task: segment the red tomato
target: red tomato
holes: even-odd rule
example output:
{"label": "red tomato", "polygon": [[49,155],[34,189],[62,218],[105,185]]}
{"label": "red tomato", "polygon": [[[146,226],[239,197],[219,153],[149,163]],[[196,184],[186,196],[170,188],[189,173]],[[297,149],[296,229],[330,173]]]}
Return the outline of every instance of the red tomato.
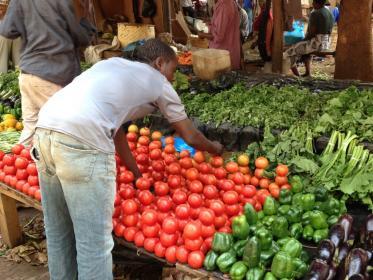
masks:
{"label": "red tomato", "polygon": [[10,183],[11,175],[5,175],[4,179],[4,183],[7,185],[11,184]]}
{"label": "red tomato", "polygon": [[193,159],[198,163],[203,163],[205,161],[205,157],[203,152],[199,151],[197,151],[194,156]]}
{"label": "red tomato", "polygon": [[254,175],[254,176],[258,178],[259,179],[263,178],[264,170],[265,169],[261,169],[257,168],[256,170],[255,168]]}
{"label": "red tomato", "polygon": [[187,263],[189,253],[188,249],[185,248],[185,246],[179,246],[178,248],[177,246],[176,253],[176,258],[178,262],[183,263],[181,264]]}
{"label": "red tomato", "polygon": [[7,166],[13,166],[15,162],[15,156],[10,154],[6,154],[3,158],[3,163]]}
{"label": "red tomato", "polygon": [[28,160],[24,158],[20,157],[18,157],[15,161],[15,167],[18,169],[26,169],[28,165]]}
{"label": "red tomato", "polygon": [[262,178],[261,180],[260,178],[259,185],[260,187],[266,189],[268,189],[270,182],[270,180],[266,178]]}
{"label": "red tomato", "polygon": [[162,224],[165,218],[166,218],[170,215],[169,212],[159,212],[157,213],[158,223]]}
{"label": "red tomato", "polygon": [[239,199],[239,197],[237,193],[238,192],[232,191],[228,191],[224,193],[223,198],[223,202],[226,204],[230,205],[238,203]]}
{"label": "red tomato", "polygon": [[168,177],[168,181],[167,181],[170,188],[175,189],[180,187],[181,185],[181,177],[178,175],[171,175]]}
{"label": "red tomato", "polygon": [[162,151],[159,149],[153,149],[155,150],[151,150],[149,154],[150,159],[153,160],[160,160],[162,157]]}
{"label": "red tomato", "polygon": [[198,168],[199,172],[201,172],[203,174],[208,174],[212,173],[212,169],[211,165],[205,162],[203,162],[199,164]]}
{"label": "red tomato", "polygon": [[237,172],[233,174],[232,174],[230,178],[235,184],[240,185],[244,184],[244,175],[242,173],[238,172]]}
{"label": "red tomato", "polygon": [[219,167],[214,170],[214,174],[217,179],[225,179],[227,176],[227,172],[223,167]]}
{"label": "red tomato", "polygon": [[223,202],[219,200],[213,200],[210,204],[210,210],[211,208],[214,212],[216,216],[221,216],[225,211],[225,206]]}
{"label": "red tomato", "polygon": [[209,226],[202,225],[202,232],[201,234],[203,238],[205,238],[212,237],[216,231],[215,229],[215,225],[213,224],[211,225],[207,225]]}
{"label": "red tomato", "polygon": [[189,205],[194,208],[198,208],[202,206],[203,202],[203,200],[201,196],[201,195],[194,193],[190,195],[189,194],[188,201]]}
{"label": "red tomato", "polygon": [[180,175],[181,173],[181,167],[179,163],[178,162],[174,162],[170,164],[167,169],[168,173],[172,175]]}
{"label": "red tomato", "polygon": [[134,181],[135,177],[134,179],[134,174],[130,171],[125,171],[119,175],[119,182],[121,183],[128,184]]}
{"label": "red tomato", "polygon": [[152,175],[152,180],[153,178],[155,182],[163,181],[164,177],[164,173],[162,172],[157,172],[153,171],[151,177]]}
{"label": "red tomato", "polygon": [[135,197],[135,193],[136,193],[134,188],[130,185],[126,185],[125,187],[121,188],[120,187],[119,194],[122,199],[131,199]]}
{"label": "red tomato", "polygon": [[221,167],[223,166],[224,162],[223,158],[219,156],[215,156],[211,158],[210,161],[211,165],[216,168]]}
{"label": "red tomato", "polygon": [[152,141],[149,145],[149,150],[160,149],[162,148],[162,145],[160,141]]}
{"label": "red tomato", "polygon": [[275,178],[275,182],[278,186],[282,187],[280,186],[284,185],[288,183],[288,178],[285,176],[276,176]]}
{"label": "red tomato", "polygon": [[281,188],[282,189],[286,189],[291,190],[291,185],[287,183],[287,184],[282,185]]}
{"label": "red tomato", "polygon": [[206,185],[212,185],[216,186],[217,184],[217,177],[216,179],[215,175],[211,174],[207,174],[206,176],[206,180],[203,183]]}
{"label": "red tomato", "polygon": [[239,208],[240,209],[238,204],[234,204],[232,205],[226,205],[226,211],[227,215],[231,217],[236,216],[237,216],[239,212]]}
{"label": "red tomato", "polygon": [[141,190],[146,190],[150,189],[151,185],[150,181],[148,179],[141,177],[143,178],[139,178],[136,182],[136,187]]}
{"label": "red tomato", "polygon": [[235,162],[228,162],[225,167],[225,168],[229,173],[233,173],[238,172],[239,168],[238,164]]}
{"label": "red tomato", "polygon": [[199,173],[197,169],[195,168],[191,168],[186,171],[186,177],[189,181],[193,181],[198,179],[199,175]]}
{"label": "red tomato", "polygon": [[288,167],[285,165],[281,164],[277,166],[276,169],[276,173],[278,176],[282,176],[283,177],[287,176],[287,175],[289,171]]}
{"label": "red tomato", "polygon": [[219,197],[219,195],[218,191],[216,187],[212,185],[208,185],[204,187],[203,193],[206,199],[214,199]]}
{"label": "red tomato", "polygon": [[247,174],[245,174],[244,177],[244,184],[246,185],[250,184],[251,179],[251,175]]}
{"label": "red tomato", "polygon": [[144,245],[145,236],[144,235],[141,231],[139,231],[135,234],[134,238],[134,242],[137,247],[143,247]]}
{"label": "red tomato", "polygon": [[176,218],[172,217],[167,217],[163,220],[162,227],[163,231],[168,234],[174,234],[178,229],[179,228],[178,221]]}
{"label": "red tomato", "polygon": [[228,191],[234,190],[234,186],[235,186],[234,182],[231,180],[224,179],[220,181],[220,186],[219,186],[221,190]]}
{"label": "red tomato", "polygon": [[209,237],[205,239],[204,242],[204,243],[208,249],[211,249],[212,245],[213,237]]}
{"label": "red tomato", "polygon": [[186,193],[185,192],[180,190],[176,190],[172,196],[172,199],[175,204],[178,205],[182,204],[186,202],[188,198]]}
{"label": "red tomato", "polygon": [[188,264],[191,268],[198,269],[202,267],[205,257],[203,253],[200,251],[193,251],[195,252],[191,252],[188,257]]}
{"label": "red tomato", "polygon": [[255,167],[261,169],[265,169],[267,168],[269,164],[268,160],[264,157],[258,157],[255,161]]}
{"label": "red tomato", "polygon": [[201,182],[197,180],[196,180],[189,182],[189,190],[193,193],[202,193],[203,191],[203,186]]}
{"label": "red tomato", "polygon": [[254,176],[255,177],[251,177],[250,184],[256,187],[260,186],[259,185],[259,179],[258,178]]}
{"label": "red tomato", "polygon": [[121,208],[119,207],[115,207],[114,210],[112,217],[113,218],[119,218],[121,213]]}
{"label": "red tomato", "polygon": [[189,218],[190,208],[187,204],[181,204],[176,207],[175,212],[176,216],[180,219],[185,219]]}
{"label": "red tomato", "polygon": [[20,155],[20,154],[25,147],[21,144],[16,144],[16,145],[12,147],[11,152],[16,155]]}
{"label": "red tomato", "polygon": [[262,204],[261,204],[258,202],[257,202],[254,207],[257,212],[262,210]]}
{"label": "red tomato", "polygon": [[38,190],[36,190],[34,194],[34,198],[39,201],[41,201],[41,192],[39,188]]}
{"label": "red tomato", "polygon": [[27,159],[27,160],[31,160],[30,151],[28,148],[26,148],[22,150],[20,154],[20,156]]}
{"label": "red tomato", "polygon": [[18,180],[17,180],[16,176],[12,176],[10,179],[9,185],[14,188],[15,188]]}
{"label": "red tomato", "polygon": [[171,246],[166,249],[165,256],[167,261],[171,263],[176,263],[177,259],[176,258],[176,251],[177,247],[175,246]]}
{"label": "red tomato", "polygon": [[262,190],[258,190],[256,195],[257,197],[258,202],[263,205],[267,196],[271,195],[270,194],[267,189],[260,189]]}
{"label": "red tomato", "polygon": [[23,187],[23,185],[27,182],[23,180],[21,180],[17,182],[15,187],[18,191],[22,191]]}
{"label": "red tomato", "polygon": [[121,220],[122,224],[126,226],[127,227],[132,227],[136,226],[139,220],[139,216],[136,212],[136,214],[130,215],[126,215],[122,216]]}
{"label": "red tomato", "polygon": [[150,209],[143,212],[141,217],[141,221],[143,224],[144,225],[152,226],[156,224],[158,220],[157,212],[154,210],[153,210]]}
{"label": "red tomato", "polygon": [[138,228],[134,227],[129,227],[125,228],[124,232],[124,236],[125,240],[129,242],[133,242],[135,237],[135,235],[138,231]]}
{"label": "red tomato", "polygon": [[145,237],[150,238],[154,238],[159,236],[160,226],[157,224],[156,224],[153,226],[143,225],[142,227],[142,231]]}
{"label": "red tomato", "polygon": [[256,188],[252,185],[247,185],[242,188],[242,192],[241,192],[245,197],[249,198],[253,197],[256,193]]}
{"label": "red tomato", "polygon": [[190,215],[191,219],[195,220],[198,219],[201,209],[200,207],[196,208],[190,208]]}
{"label": "red tomato", "polygon": [[28,183],[27,183],[23,185],[22,192],[25,194],[29,193],[28,192],[29,187],[30,187]]}
{"label": "red tomato", "polygon": [[171,210],[172,206],[172,202],[170,198],[168,197],[160,197],[157,201],[157,207],[159,211],[163,212],[167,212]]}
{"label": "red tomato", "polygon": [[184,229],[189,220],[184,219],[180,219],[178,220],[179,230],[181,232],[183,232]]}
{"label": "red tomato", "polygon": [[184,228],[183,235],[184,238],[187,239],[196,239],[200,237],[201,235],[201,225],[200,223],[195,221],[190,221],[192,222],[188,222]]}
{"label": "red tomato", "polygon": [[3,182],[4,182],[5,174],[5,172],[1,171],[0,172],[0,181]]}
{"label": "red tomato", "polygon": [[164,232],[161,232],[160,235],[160,241],[163,246],[167,248],[168,247],[175,245],[176,245],[177,239],[178,239],[178,235],[176,234],[168,234]]}
{"label": "red tomato", "polygon": [[6,176],[7,175],[16,175],[16,168],[13,166],[11,166],[5,165],[3,169],[3,170]]}
{"label": "red tomato", "polygon": [[149,163],[149,159],[147,154],[140,153],[142,154],[138,154],[136,157],[136,162],[139,164],[144,165],[148,165]]}
{"label": "red tomato", "polygon": [[5,154],[4,152],[0,150],[0,161],[4,159],[2,158],[6,155]]}
{"label": "red tomato", "polygon": [[215,219],[215,223],[214,223],[216,228],[218,229],[222,227],[226,224],[227,220],[227,219],[226,215],[220,215],[222,216],[217,216]]}
{"label": "red tomato", "polygon": [[39,183],[38,176],[29,176],[28,179],[28,183],[30,186],[34,186],[39,185]]}
{"label": "red tomato", "polygon": [[133,132],[128,132],[126,135],[127,140],[130,142],[136,142],[137,140],[137,134]]}
{"label": "red tomato", "polygon": [[27,173],[32,176],[36,176],[38,175],[36,165],[35,163],[29,163],[26,170],[27,170]]}
{"label": "red tomato", "polygon": [[182,150],[180,153],[180,158],[185,158],[190,157],[190,152],[187,150]]}
{"label": "red tomato", "polygon": [[170,165],[172,163],[177,161],[177,159],[175,155],[176,154],[165,154],[164,157],[164,161],[166,165]]}
{"label": "red tomato", "polygon": [[158,160],[154,160],[156,161],[152,161],[151,165],[154,171],[159,172],[163,172],[165,170],[165,166],[163,162],[164,161]]}
{"label": "red tomato", "polygon": [[145,250],[147,250],[149,252],[154,252],[155,246],[158,243],[159,239],[157,238],[145,238],[144,242],[144,246]]}
{"label": "red tomato", "polygon": [[210,225],[214,224],[215,216],[215,214],[213,210],[209,209],[201,209],[198,219],[202,222],[202,224],[206,226],[210,226]]}
{"label": "red tomato", "polygon": [[187,169],[189,169],[193,167],[193,163],[191,158],[187,157],[183,158],[182,157],[179,161],[180,164],[182,168]]}
{"label": "red tomato", "polygon": [[201,237],[199,237],[195,239],[187,239],[186,237],[184,241],[186,249],[190,250],[188,251],[193,251],[200,250],[201,247],[203,243],[203,238]]}
{"label": "red tomato", "polygon": [[123,237],[124,232],[125,228],[122,224],[119,223],[119,225],[118,223],[114,229],[114,232],[117,237]]}
{"label": "red tomato", "polygon": [[166,250],[166,247],[163,246],[161,242],[158,242],[155,246],[154,250],[154,254],[159,257],[162,258],[164,258]]}
{"label": "red tomato", "polygon": [[121,206],[122,208],[122,213],[124,213],[126,215],[130,215],[135,214],[138,210],[138,206],[136,202],[132,199],[128,199],[123,201]]}
{"label": "red tomato", "polygon": [[144,191],[140,191],[138,195],[138,198],[141,204],[145,205],[149,205],[154,201],[154,197],[152,193],[151,192],[147,190],[142,190]]}
{"label": "red tomato", "polygon": [[161,182],[156,182],[154,185],[156,195],[159,196],[164,196],[168,194],[169,192],[169,187],[167,183]]}
{"label": "red tomato", "polygon": [[145,136],[140,136],[138,140],[138,143],[143,146],[148,146],[150,142],[150,141],[149,137]]}
{"label": "red tomato", "polygon": [[230,227],[225,226],[221,228],[220,227],[219,232],[227,233],[231,233],[232,231]]}

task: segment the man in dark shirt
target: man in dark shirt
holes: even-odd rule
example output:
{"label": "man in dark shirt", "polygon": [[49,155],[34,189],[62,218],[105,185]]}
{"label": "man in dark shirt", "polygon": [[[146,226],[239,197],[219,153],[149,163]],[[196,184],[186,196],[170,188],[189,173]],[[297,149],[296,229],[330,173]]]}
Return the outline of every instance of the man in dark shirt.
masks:
{"label": "man in dark shirt", "polygon": [[72,0],[57,1],[53,0],[12,0],[8,8],[6,15],[0,25],[0,35],[10,39],[21,37],[22,41],[22,46],[20,64],[21,73],[20,78],[20,87],[22,99],[22,107],[24,127],[20,140],[26,146],[31,144],[40,109],[49,98],[60,89],[71,82],[76,76],[80,74],[80,65],[78,47],[89,45],[91,28],[84,27],[79,22],[75,12]]}

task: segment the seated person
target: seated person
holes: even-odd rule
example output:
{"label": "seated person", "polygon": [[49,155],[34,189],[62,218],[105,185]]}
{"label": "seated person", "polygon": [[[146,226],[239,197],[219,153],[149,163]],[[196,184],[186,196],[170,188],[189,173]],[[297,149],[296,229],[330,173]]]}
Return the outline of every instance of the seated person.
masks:
{"label": "seated person", "polygon": [[324,51],[329,49],[330,45],[330,35],[332,31],[334,20],[332,15],[329,10],[325,6],[326,0],[313,0],[313,5],[314,9],[311,13],[309,20],[308,28],[306,36],[304,40],[292,46],[284,52],[284,59],[290,59],[291,68],[295,76],[299,76],[299,73],[296,64],[300,59],[305,63],[306,71],[303,76],[310,76],[311,74],[310,70],[311,62],[311,58],[310,54],[314,52]]}

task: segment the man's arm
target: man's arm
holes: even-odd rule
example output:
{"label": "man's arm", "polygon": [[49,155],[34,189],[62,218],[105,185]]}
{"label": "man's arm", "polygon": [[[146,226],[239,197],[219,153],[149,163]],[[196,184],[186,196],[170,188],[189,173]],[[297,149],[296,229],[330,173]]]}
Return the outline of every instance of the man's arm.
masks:
{"label": "man's arm", "polygon": [[4,6],[2,13],[4,16],[0,24],[0,35],[1,35],[9,39],[15,39],[21,36],[21,20],[22,16],[20,14],[19,2],[18,0],[15,0],[11,1],[6,11],[5,12]]}
{"label": "man's arm", "polygon": [[123,129],[120,128],[116,134],[115,139],[114,137],[114,142],[116,150],[120,158],[121,162],[123,162],[126,166],[134,175],[136,179],[141,177],[142,175],[132,154],[130,149],[126,138]]}
{"label": "man's arm", "polygon": [[223,146],[218,142],[213,142],[209,140],[197,129],[195,127],[190,119],[184,119],[186,120],[179,121],[171,124],[176,131],[186,142],[189,145],[200,151],[206,151],[212,154],[221,154],[223,151]]}

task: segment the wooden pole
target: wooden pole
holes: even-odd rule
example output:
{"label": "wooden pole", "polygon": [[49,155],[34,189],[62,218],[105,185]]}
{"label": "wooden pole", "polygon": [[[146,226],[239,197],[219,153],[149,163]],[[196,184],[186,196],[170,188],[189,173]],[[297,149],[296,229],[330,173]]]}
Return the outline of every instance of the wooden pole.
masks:
{"label": "wooden pole", "polygon": [[282,73],[283,53],[283,37],[284,23],[283,4],[283,0],[273,0],[272,3],[273,7],[274,27],[273,39],[272,50],[272,71],[275,73]]}

